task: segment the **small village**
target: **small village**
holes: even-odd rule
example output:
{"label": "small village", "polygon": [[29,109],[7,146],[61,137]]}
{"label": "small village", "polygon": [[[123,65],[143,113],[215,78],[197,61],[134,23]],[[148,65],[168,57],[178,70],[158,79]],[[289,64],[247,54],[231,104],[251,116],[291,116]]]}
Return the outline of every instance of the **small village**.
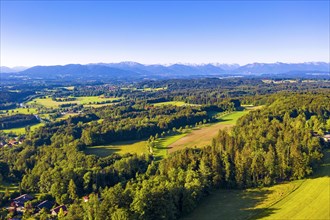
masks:
{"label": "small village", "polygon": [[10,138],[6,140],[0,140],[0,148],[5,147],[12,147],[17,146],[21,144],[22,144],[25,139],[25,138],[21,136],[22,137],[18,137]]}
{"label": "small village", "polygon": [[22,218],[24,212],[28,212],[26,211],[32,212],[33,215],[39,215],[42,210],[49,211],[51,215],[55,217],[56,216],[61,215],[65,216],[67,213],[67,207],[64,205],[58,205],[52,201],[46,200],[36,203],[36,205],[32,205],[36,202],[31,203],[34,201],[34,197],[32,195],[26,194],[21,195],[21,196],[14,198],[7,209],[10,214],[11,215],[16,217],[10,218],[11,220],[20,219]]}

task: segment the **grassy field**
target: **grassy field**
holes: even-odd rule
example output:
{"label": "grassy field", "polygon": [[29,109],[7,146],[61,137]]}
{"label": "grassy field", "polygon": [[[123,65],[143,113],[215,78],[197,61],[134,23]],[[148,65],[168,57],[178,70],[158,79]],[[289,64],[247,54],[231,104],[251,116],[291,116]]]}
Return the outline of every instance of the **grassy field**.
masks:
{"label": "grassy field", "polygon": [[[8,133],[12,132],[18,135],[24,134],[26,133],[25,128],[25,127],[19,127],[21,128],[16,128],[8,129],[0,130],[6,133]],[[40,123],[30,126],[31,131],[33,131],[38,128],[45,125],[43,124],[45,123]]]}
{"label": "grassy field", "polygon": [[162,87],[158,88],[143,88],[142,91],[147,92],[152,92],[156,91],[167,90],[167,87]]}
{"label": "grassy field", "polygon": [[8,110],[8,113],[6,112],[7,110],[1,110],[0,112],[0,116],[3,115],[7,115],[7,114],[9,115],[20,114],[18,113],[23,114],[35,114],[37,113],[37,109],[35,108],[14,108],[16,109],[12,109]]}
{"label": "grassy field", "polygon": [[[158,159],[166,158],[168,154],[186,147],[203,147],[210,144],[213,137],[217,135],[219,129],[223,129],[232,127],[236,123],[237,119],[248,113],[248,111],[240,111],[238,112],[234,112],[220,117],[219,122],[212,124],[202,125],[201,127],[190,129],[184,129],[182,133],[180,133],[159,138],[155,141],[155,145],[156,145],[153,149],[153,155]],[[125,154],[126,153],[135,153],[139,154],[144,153],[148,153],[146,141],[141,140],[139,141],[119,142],[114,144],[103,146],[98,146],[88,147],[85,151],[85,153],[90,154],[94,154],[100,156],[107,156],[113,153]]]}
{"label": "grassy field", "polygon": [[77,98],[73,101],[66,101],[60,102],[52,100],[50,97],[44,98],[46,99],[38,98],[33,100],[27,103],[27,105],[39,105],[48,108],[56,108],[60,106],[58,105],[69,104],[73,104],[90,105],[94,105],[98,102],[111,101],[118,100],[118,98],[105,98],[101,96],[86,96],[84,97],[74,97]]}
{"label": "grassy field", "polygon": [[167,145],[169,149],[169,153],[188,147],[203,147],[211,144],[212,138],[216,136],[219,130],[222,129],[230,128],[235,125],[237,119],[248,113],[250,111],[238,111],[236,112],[230,113],[219,118],[219,122],[208,125],[205,125],[196,129],[192,129],[185,135],[176,141],[171,143],[172,144]]}
{"label": "grassy field", "polygon": [[325,159],[324,163],[316,173],[311,178],[289,182],[269,187],[245,190],[218,190],[213,193],[202,201],[195,211],[182,219],[188,220],[211,219],[209,220],[224,219],[282,219],[330,219],[330,148],[325,154]]}
{"label": "grassy field", "polygon": [[[113,153],[117,153],[122,155],[128,153],[144,154],[148,154],[149,152],[146,146],[147,146],[147,141],[143,140],[136,141],[135,139],[134,141],[129,141],[117,142],[110,145],[96,146],[89,147],[83,151],[87,154],[94,154],[98,156],[103,157],[111,155]],[[186,134],[177,134],[179,135],[174,135],[169,137],[161,138],[160,138],[155,141],[156,146],[153,149],[153,153],[156,158],[159,159],[165,158],[168,154],[167,150],[167,146],[179,139],[181,138]]]}
{"label": "grassy field", "polygon": [[187,134],[185,133],[178,133],[180,134],[172,135],[167,137],[159,138],[155,141],[156,146],[153,148],[153,152],[157,160],[158,159],[166,158],[169,152],[169,146],[178,140],[182,138]]}
{"label": "grassy field", "polygon": [[190,105],[182,101],[169,101],[167,102],[161,102],[153,104],[155,106],[169,105],[178,106]]}
{"label": "grassy field", "polygon": [[98,146],[86,147],[88,148],[83,151],[87,154],[94,154],[101,157],[105,157],[110,155],[113,153],[124,154],[129,153],[144,154],[142,153],[148,154],[147,143],[146,141],[139,141],[133,140],[135,141],[129,141],[117,142],[110,145]]}
{"label": "grassy field", "polygon": [[71,117],[79,115],[78,113],[67,113],[69,114],[65,114],[60,117],[56,118],[56,121],[59,121],[67,119]]}

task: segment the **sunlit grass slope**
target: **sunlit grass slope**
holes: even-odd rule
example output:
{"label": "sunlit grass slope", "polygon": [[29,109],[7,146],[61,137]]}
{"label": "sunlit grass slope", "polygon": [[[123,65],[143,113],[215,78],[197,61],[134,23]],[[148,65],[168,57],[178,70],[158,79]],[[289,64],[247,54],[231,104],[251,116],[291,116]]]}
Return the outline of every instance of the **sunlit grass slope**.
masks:
{"label": "sunlit grass slope", "polygon": [[268,187],[245,190],[220,190],[216,191],[204,199],[194,212],[182,219],[198,220],[201,219],[215,220],[220,219],[270,219],[294,219],[299,220],[304,219],[308,219],[312,220],[317,219],[323,220],[330,219],[330,148],[325,154],[325,159],[324,163],[316,173],[311,177],[303,180],[299,180]]}

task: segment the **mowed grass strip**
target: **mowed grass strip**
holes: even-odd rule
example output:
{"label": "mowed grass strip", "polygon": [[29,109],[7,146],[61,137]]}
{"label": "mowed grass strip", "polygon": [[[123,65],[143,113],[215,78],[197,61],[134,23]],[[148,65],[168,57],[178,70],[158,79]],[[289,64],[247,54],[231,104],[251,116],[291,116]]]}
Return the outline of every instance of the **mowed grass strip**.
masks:
{"label": "mowed grass strip", "polygon": [[300,186],[300,187],[271,207],[273,211],[270,215],[263,215],[261,219],[288,219],[286,218],[295,219],[330,219],[330,148],[324,153],[324,162],[317,172],[310,178],[306,179]]}
{"label": "mowed grass strip", "polygon": [[190,214],[182,219],[187,220],[195,220],[206,219],[211,220],[224,219],[229,220],[233,219],[237,220],[242,219],[292,219],[297,219],[321,220],[330,219],[330,148],[325,153],[325,160],[323,164],[311,178],[289,182],[272,186],[245,190],[218,190],[214,192],[209,196],[202,200],[199,206]]}
{"label": "mowed grass strip", "polygon": [[[135,140],[131,141],[128,141],[116,142],[110,145],[108,145],[94,146],[88,147],[83,151],[87,154],[94,154],[101,157],[105,157],[110,155],[114,153],[117,153],[121,155],[128,153],[132,153],[133,154],[135,153],[139,155],[142,154],[147,154],[151,153],[148,150],[147,145],[147,141],[145,140]],[[170,144],[183,137],[185,134],[180,133],[178,134],[167,137],[162,138],[158,138],[155,142],[155,146],[153,149],[153,154],[156,158],[157,159],[162,159],[167,157],[168,153],[168,147]]]}
{"label": "mowed grass strip", "polygon": [[110,155],[114,153],[117,153],[121,155],[128,153],[132,153],[133,154],[135,153],[139,155],[143,154],[147,154],[149,153],[147,147],[147,141],[144,140],[140,141],[134,140],[132,141],[128,141],[116,142],[110,145],[94,146],[88,147],[83,151],[87,154],[94,154],[100,157],[105,157]]}
{"label": "mowed grass strip", "polygon": [[153,149],[153,153],[157,160],[158,159],[162,159],[167,157],[170,149],[171,144],[182,138],[187,134],[184,133],[177,133],[179,134],[172,135],[167,137],[159,138],[155,141],[155,145],[156,145]]}
{"label": "mowed grass strip", "polygon": [[203,147],[211,144],[212,138],[215,137],[220,129],[228,129],[234,126],[239,118],[248,113],[250,111],[238,111],[236,112],[230,113],[219,118],[219,122],[208,125],[205,125],[196,129],[192,129],[185,135],[181,138],[174,142],[169,145],[169,153],[175,152],[175,151],[183,149],[187,147]]}

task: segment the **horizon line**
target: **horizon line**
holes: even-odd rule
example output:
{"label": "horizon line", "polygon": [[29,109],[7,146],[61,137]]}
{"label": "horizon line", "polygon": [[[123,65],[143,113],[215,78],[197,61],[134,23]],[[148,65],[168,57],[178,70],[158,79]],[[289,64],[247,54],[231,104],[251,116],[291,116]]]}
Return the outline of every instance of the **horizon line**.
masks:
{"label": "horizon line", "polygon": [[102,62],[82,63],[75,63],[55,64],[41,64],[25,66],[21,65],[17,65],[13,66],[9,65],[10,66],[4,65],[0,65],[0,67],[15,68],[29,68],[37,66],[56,66],[77,65],[94,65],[111,64],[130,63],[134,63],[143,65],[148,66],[154,65],[169,66],[177,64],[191,66],[197,66],[210,65],[208,64],[215,65],[236,65],[243,66],[251,64],[280,64],[296,64],[317,63],[325,63],[330,64],[330,61],[312,61],[292,62],[285,62],[281,61],[271,62],[256,62],[258,61],[246,63],[243,64],[237,63],[207,62],[198,63],[186,62],[165,63],[145,63],[133,61],[120,61],[118,62]]}

